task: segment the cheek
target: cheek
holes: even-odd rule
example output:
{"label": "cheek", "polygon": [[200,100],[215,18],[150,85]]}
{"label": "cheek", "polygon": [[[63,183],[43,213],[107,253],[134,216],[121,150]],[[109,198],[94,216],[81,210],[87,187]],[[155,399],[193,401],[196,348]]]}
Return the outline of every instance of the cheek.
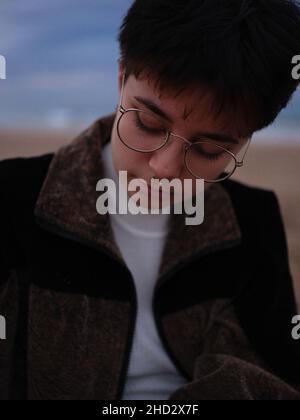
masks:
{"label": "cheek", "polygon": [[127,148],[119,139],[116,133],[112,135],[112,152],[114,165],[117,171],[124,170],[122,171],[127,171],[129,175],[138,175],[144,167],[148,164],[149,156],[133,151]]}

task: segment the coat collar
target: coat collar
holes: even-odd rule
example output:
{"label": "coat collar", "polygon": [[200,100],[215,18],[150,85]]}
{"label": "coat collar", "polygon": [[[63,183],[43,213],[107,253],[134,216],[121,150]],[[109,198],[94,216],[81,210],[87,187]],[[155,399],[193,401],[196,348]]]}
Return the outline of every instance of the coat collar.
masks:
{"label": "coat collar", "polygon": [[[39,225],[58,234],[80,241],[100,250],[107,252],[120,263],[125,264],[120,251],[114,239],[110,223],[109,215],[99,215],[96,211],[96,201],[99,195],[96,191],[96,184],[103,175],[102,148],[110,139],[115,118],[115,114],[110,114],[98,120],[90,127],[69,144],[59,149],[53,157],[37,201],[35,209],[36,219]],[[175,267],[194,256],[232,247],[241,242],[241,230],[229,195],[221,184],[215,184],[205,193],[205,220],[200,226],[185,226],[185,215],[172,215],[170,219],[169,231],[167,236],[159,273],[161,277]]]}

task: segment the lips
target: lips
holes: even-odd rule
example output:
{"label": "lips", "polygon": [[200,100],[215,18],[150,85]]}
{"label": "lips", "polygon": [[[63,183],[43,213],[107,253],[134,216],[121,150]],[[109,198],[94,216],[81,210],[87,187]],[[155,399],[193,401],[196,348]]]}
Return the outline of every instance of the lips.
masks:
{"label": "lips", "polygon": [[159,195],[159,197],[162,197],[164,194],[161,189],[161,188],[159,189],[155,188],[151,188],[151,184],[148,184],[146,181],[145,183],[143,182],[140,187],[141,191],[146,194],[150,197],[155,195]]}
{"label": "lips", "polygon": [[[149,182],[143,179],[144,178],[138,178],[141,179],[143,181],[139,187],[141,191],[148,195],[150,197],[154,195],[159,195],[160,198],[165,197],[163,196],[169,195],[169,192],[163,190],[165,189],[161,187],[159,188],[151,187],[151,181]],[[171,196],[171,197],[174,195],[172,187],[170,192]],[[130,178],[133,179],[135,178]]]}
{"label": "lips", "polygon": [[163,195],[163,193],[161,189],[151,188],[150,184],[149,186],[148,184],[148,194],[151,195],[159,195],[159,197],[162,197]]}

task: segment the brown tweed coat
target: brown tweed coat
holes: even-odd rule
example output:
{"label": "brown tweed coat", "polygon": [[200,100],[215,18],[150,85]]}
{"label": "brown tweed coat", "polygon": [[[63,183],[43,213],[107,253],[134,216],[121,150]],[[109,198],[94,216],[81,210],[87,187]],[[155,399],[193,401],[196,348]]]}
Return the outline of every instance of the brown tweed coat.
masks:
{"label": "brown tweed coat", "polygon": [[[121,399],[130,356],[136,313],[136,296],[133,280],[113,237],[109,216],[100,216],[96,211],[96,185],[102,174],[101,147],[109,140],[114,118],[113,114],[102,118],[77,138],[54,154],[24,159],[13,159],[0,162],[0,312],[7,320],[7,339],[0,341],[0,399],[75,399],[108,400]],[[300,399],[300,343],[291,338],[291,319],[296,313],[283,226],[277,200],[272,192],[250,187],[231,181],[212,186],[205,196],[205,222],[198,226],[185,226],[184,215],[172,215],[153,300],[153,315],[165,349],[181,374],[186,377],[187,384],[170,395],[170,399]]]}

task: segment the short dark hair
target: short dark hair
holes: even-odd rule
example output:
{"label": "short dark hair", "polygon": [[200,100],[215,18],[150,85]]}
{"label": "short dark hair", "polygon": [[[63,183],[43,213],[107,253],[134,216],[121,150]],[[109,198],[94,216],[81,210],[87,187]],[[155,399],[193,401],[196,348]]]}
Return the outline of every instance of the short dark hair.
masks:
{"label": "short dark hair", "polygon": [[286,107],[299,82],[292,78],[292,57],[300,53],[300,10],[298,1],[286,0],[135,0],[131,6],[122,23],[118,37],[120,48],[120,62],[126,67],[127,75],[145,76],[153,80],[160,91],[165,89],[176,90],[176,96],[189,87],[200,87],[213,93],[216,115],[224,110],[231,111],[231,115],[240,122],[240,132],[244,135],[249,135],[271,124],[282,109]]}

